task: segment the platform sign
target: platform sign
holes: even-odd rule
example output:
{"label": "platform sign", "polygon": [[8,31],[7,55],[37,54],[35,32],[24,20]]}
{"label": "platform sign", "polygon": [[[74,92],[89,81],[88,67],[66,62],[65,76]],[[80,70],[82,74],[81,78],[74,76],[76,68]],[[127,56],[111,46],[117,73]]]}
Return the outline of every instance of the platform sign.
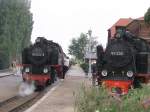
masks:
{"label": "platform sign", "polygon": [[89,53],[88,51],[85,55],[85,59],[97,59],[97,56],[95,52]]}

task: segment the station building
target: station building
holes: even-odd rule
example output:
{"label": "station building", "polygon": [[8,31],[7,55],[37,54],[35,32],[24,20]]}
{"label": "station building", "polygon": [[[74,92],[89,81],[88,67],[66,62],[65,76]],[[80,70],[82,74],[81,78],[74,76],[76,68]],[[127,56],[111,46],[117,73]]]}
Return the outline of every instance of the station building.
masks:
{"label": "station building", "polygon": [[148,41],[149,43],[150,41],[150,25],[147,25],[144,20],[144,17],[141,17],[136,19],[128,18],[120,18],[112,27],[108,29],[108,40],[111,39],[113,39],[117,29],[124,29],[128,30],[136,36],[140,37]]}

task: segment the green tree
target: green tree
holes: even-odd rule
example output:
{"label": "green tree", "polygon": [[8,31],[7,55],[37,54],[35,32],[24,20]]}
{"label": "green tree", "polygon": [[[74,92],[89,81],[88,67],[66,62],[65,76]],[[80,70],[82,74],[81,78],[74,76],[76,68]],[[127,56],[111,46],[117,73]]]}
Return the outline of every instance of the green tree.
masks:
{"label": "green tree", "polygon": [[[70,45],[68,50],[70,55],[74,56],[76,59],[77,60],[81,62],[83,62],[85,54],[86,53],[88,49],[89,39],[88,39],[86,34],[82,33],[81,33],[79,38],[73,38],[71,41],[71,45]],[[96,52],[96,47],[98,43],[97,40],[93,39],[92,38],[91,44],[91,48],[92,52]]]}
{"label": "green tree", "polygon": [[81,33],[79,38],[75,39],[77,38],[73,38],[71,41],[71,45],[70,45],[68,50],[70,55],[74,56],[77,60],[82,61],[83,61],[85,52],[85,48],[88,42],[88,39],[86,34],[82,33]]}
{"label": "green tree", "polygon": [[148,9],[144,16],[144,19],[147,24],[150,24],[150,8],[148,8]]}
{"label": "green tree", "polygon": [[[7,56],[7,66],[13,60],[19,57],[21,52],[23,48],[29,45],[31,37],[32,28],[33,22],[32,18],[32,14],[30,11],[31,0],[0,0],[0,50],[2,55]],[[1,58],[0,60],[3,60],[3,57],[0,57]]]}

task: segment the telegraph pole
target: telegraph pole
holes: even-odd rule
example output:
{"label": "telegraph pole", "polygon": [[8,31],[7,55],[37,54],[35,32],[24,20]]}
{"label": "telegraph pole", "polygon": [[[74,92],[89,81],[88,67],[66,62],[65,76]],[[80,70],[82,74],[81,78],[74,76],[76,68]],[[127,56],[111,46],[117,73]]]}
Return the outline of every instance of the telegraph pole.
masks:
{"label": "telegraph pole", "polygon": [[90,30],[88,31],[89,39],[89,65],[88,76],[91,76],[92,75],[91,70],[91,43],[92,39],[91,41],[92,37],[91,38],[92,34],[92,30]]}

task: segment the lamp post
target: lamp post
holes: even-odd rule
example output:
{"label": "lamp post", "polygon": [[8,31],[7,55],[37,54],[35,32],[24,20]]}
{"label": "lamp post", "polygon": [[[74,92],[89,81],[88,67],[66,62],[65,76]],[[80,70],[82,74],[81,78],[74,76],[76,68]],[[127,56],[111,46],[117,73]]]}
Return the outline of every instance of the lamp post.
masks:
{"label": "lamp post", "polygon": [[91,42],[92,36],[91,38],[92,32],[92,30],[90,30],[88,31],[89,39],[89,65],[88,76],[91,76],[92,75],[91,70]]}

